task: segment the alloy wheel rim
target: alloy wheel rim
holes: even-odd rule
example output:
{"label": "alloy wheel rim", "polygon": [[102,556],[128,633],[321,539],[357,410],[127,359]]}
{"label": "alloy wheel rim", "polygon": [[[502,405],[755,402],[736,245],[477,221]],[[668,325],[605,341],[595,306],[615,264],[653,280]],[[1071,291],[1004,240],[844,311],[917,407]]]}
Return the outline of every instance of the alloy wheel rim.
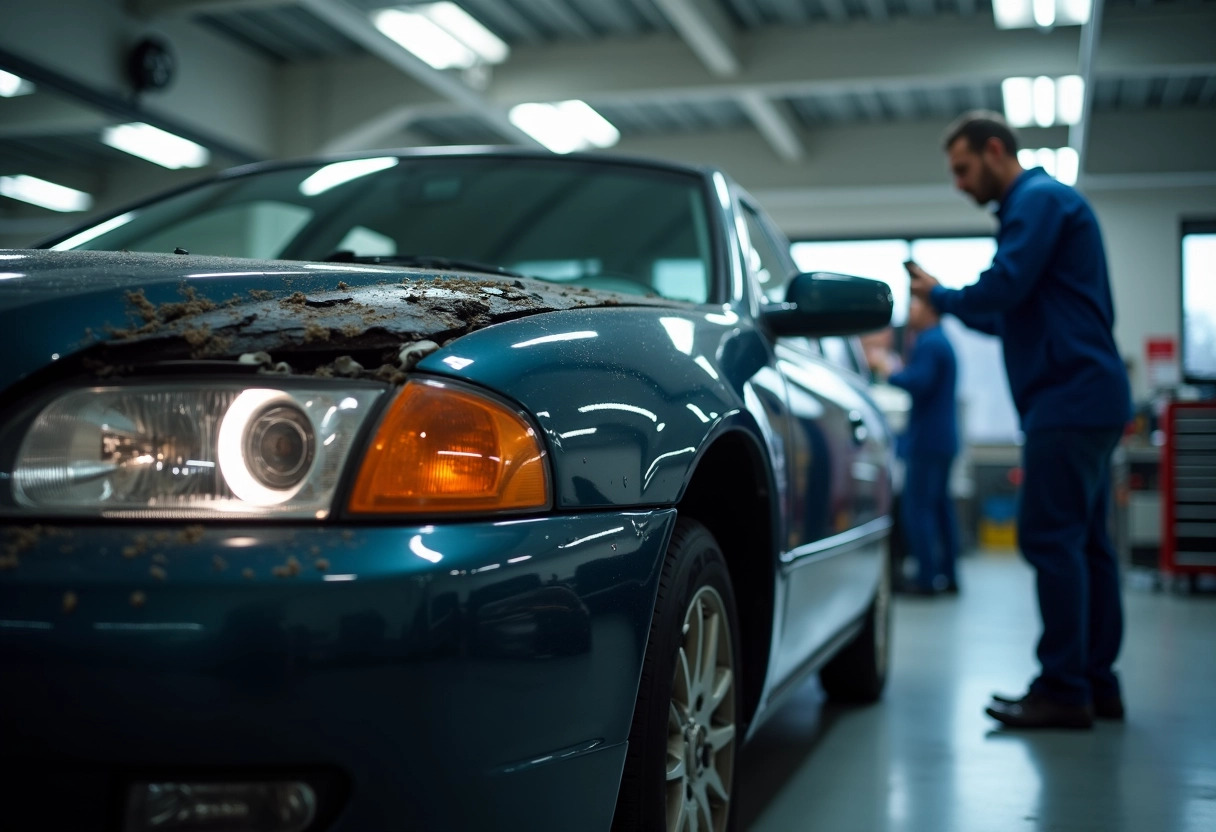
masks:
{"label": "alloy wheel rim", "polygon": [[667,832],[724,832],[728,820],[734,761],[733,746],[736,737],[734,651],[724,602],[714,587],[701,587],[691,600],[685,613],[669,711],[666,773],[667,787]]}

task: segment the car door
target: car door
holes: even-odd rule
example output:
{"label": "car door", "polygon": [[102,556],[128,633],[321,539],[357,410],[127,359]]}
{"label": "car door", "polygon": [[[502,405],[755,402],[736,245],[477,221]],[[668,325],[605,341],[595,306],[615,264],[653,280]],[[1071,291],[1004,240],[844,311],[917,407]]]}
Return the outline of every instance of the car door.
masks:
{"label": "car door", "polygon": [[[772,680],[786,678],[811,659],[864,610],[875,587],[878,547],[869,544],[873,525],[882,513],[886,473],[881,417],[864,394],[864,379],[825,356],[817,341],[805,338],[777,338],[774,348],[777,369],[785,384],[790,418],[785,422],[787,488],[781,558],[779,648],[773,655]],[[741,204],[750,242],[749,269],[757,287],[771,303],[784,300],[785,285],[796,270],[788,254],[788,244],[758,210],[745,201]]]}

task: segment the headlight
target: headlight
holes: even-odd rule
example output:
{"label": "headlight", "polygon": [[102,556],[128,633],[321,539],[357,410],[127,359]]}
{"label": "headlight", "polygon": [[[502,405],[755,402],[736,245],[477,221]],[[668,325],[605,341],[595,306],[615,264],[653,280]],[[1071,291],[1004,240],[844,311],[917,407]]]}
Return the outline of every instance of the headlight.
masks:
{"label": "headlight", "polygon": [[92,388],[65,393],[47,404],[27,427],[9,474],[10,502],[23,510],[62,515],[150,517],[221,517],[237,516],[327,517],[351,446],[384,387],[354,384],[249,388],[236,382],[212,384],[166,384]]}

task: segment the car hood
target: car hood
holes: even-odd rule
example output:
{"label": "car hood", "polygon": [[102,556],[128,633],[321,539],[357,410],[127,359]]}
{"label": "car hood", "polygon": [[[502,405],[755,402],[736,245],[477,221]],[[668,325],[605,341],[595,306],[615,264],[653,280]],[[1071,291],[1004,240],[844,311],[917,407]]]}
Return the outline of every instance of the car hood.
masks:
{"label": "car hood", "polygon": [[686,306],[658,299],[562,286],[532,279],[416,268],[116,252],[0,251],[0,330],[15,338],[5,362],[0,362],[0,390],[57,361],[91,359],[112,366],[170,360],[225,360],[260,353],[258,360],[272,367],[280,362],[312,372],[338,354],[353,353],[392,363],[408,345],[431,341],[440,345],[489,325],[529,315],[576,307],[634,305]]}

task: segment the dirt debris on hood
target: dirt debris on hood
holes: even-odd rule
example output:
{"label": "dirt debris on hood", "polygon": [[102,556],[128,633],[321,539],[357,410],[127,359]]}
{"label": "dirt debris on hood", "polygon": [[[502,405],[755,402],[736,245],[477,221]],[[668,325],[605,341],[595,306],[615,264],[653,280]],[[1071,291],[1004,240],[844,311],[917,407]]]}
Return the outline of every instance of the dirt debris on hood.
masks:
{"label": "dirt debris on hood", "polygon": [[423,358],[440,349],[439,345],[430,340],[420,340],[403,345],[399,351],[397,366],[404,371],[412,370]]}
{"label": "dirt debris on hood", "polygon": [[6,538],[0,552],[0,571],[17,568],[20,564],[20,557],[22,553],[37,546],[46,537],[70,537],[72,532],[54,527],[47,527],[36,524],[29,526],[14,526],[6,529]]}
{"label": "dirt debris on hood", "polygon": [[658,298],[628,298],[609,292],[580,291],[536,280],[427,275],[394,283],[386,282],[340,285],[337,290],[296,291],[285,297],[264,289],[247,290],[249,298],[237,306],[217,305],[188,286],[181,289],[182,301],[155,305],[139,290],[127,292],[126,299],[136,324],[125,330],[108,330],[112,338],[83,360],[96,362],[90,367],[103,377],[130,373],[129,362],[144,363],[147,342],[156,341],[157,359],[231,359],[256,367],[259,373],[289,374],[299,372],[348,376],[346,371],[332,363],[343,354],[370,370],[360,370],[357,376],[395,383],[433,350],[428,344],[445,345],[485,326],[545,312],[629,303],[671,306]]}

